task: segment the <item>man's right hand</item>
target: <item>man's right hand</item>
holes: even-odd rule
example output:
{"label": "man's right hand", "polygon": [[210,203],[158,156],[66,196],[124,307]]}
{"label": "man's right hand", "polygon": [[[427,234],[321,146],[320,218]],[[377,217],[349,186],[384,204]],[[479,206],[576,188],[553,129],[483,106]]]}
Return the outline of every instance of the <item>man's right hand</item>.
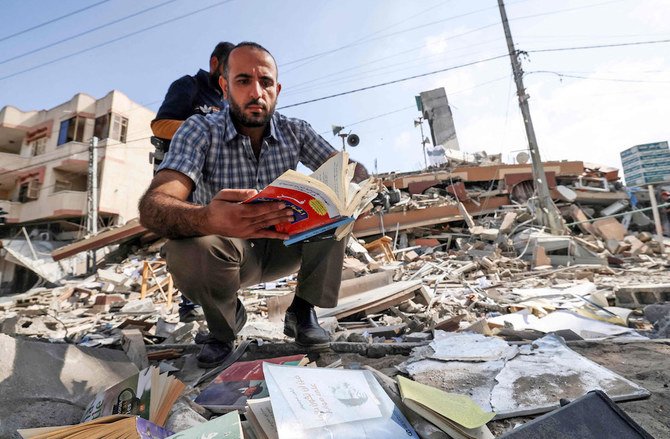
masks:
{"label": "man's right hand", "polygon": [[206,212],[206,234],[214,234],[228,237],[245,238],[257,238],[288,239],[288,234],[279,233],[269,227],[283,223],[290,223],[293,219],[293,211],[282,202],[269,202],[242,204],[240,203],[255,195],[258,191],[250,189],[224,189],[219,192],[205,208]]}

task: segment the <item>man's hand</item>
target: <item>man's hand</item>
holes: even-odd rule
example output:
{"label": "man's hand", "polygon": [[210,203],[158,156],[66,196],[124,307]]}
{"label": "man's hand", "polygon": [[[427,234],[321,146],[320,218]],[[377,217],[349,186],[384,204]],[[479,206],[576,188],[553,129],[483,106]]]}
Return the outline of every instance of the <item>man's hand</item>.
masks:
{"label": "man's hand", "polygon": [[274,231],[269,227],[283,223],[290,223],[293,218],[293,211],[282,202],[270,202],[241,204],[239,203],[255,195],[257,191],[244,189],[240,190],[234,189],[224,189],[219,192],[205,208],[206,222],[206,234],[215,234],[228,237],[247,238],[260,238],[287,239],[289,235]]}
{"label": "man's hand", "polygon": [[161,236],[172,239],[215,234],[228,237],[249,238],[264,238],[287,239],[288,235],[267,229],[271,226],[282,223],[290,223],[293,219],[293,211],[280,202],[239,204],[257,193],[255,190],[222,190],[205,206],[193,204],[186,201],[194,186],[190,178],[176,171],[162,170],[155,175],[150,187],[142,198],[139,207],[141,224]]}

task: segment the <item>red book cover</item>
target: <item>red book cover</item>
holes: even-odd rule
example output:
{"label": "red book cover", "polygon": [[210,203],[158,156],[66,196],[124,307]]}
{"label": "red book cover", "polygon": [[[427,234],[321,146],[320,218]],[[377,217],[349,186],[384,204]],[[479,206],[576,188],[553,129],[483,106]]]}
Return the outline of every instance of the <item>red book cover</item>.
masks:
{"label": "red book cover", "polygon": [[235,363],[219,374],[196,398],[195,402],[214,411],[244,408],[247,399],[255,399],[269,396],[264,377],[262,363],[267,362],[277,364],[298,365],[305,355],[296,355]]}
{"label": "red book cover", "polygon": [[285,233],[292,235],[316,228],[333,222],[339,219],[339,215],[329,215],[328,206],[313,195],[302,191],[289,188],[270,185],[263,189],[260,193],[245,201],[245,203],[272,201],[281,201],[294,211],[294,221],[289,224],[281,224],[274,226],[278,232]]}

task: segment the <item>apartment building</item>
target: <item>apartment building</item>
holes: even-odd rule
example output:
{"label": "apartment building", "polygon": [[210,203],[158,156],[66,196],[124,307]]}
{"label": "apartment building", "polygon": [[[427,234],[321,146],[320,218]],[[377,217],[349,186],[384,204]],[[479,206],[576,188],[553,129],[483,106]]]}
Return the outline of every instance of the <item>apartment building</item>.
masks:
{"label": "apartment building", "polygon": [[62,220],[80,223],[87,210],[87,187],[89,152],[89,141],[94,136],[99,138],[98,160],[99,215],[102,221],[122,224],[138,215],[137,202],[152,178],[152,167],[149,161],[149,154],[153,149],[150,142],[150,121],[156,116],[152,111],[132,101],[120,91],[112,91],[98,100],[80,92],[69,101],[49,110],[25,111],[9,106],[0,109],[0,208],[7,212],[5,216],[6,224],[36,224]]}
{"label": "apartment building", "polygon": [[[98,206],[99,226],[122,224],[138,216],[138,200],[149,184],[153,174],[153,167],[148,157],[154,149],[150,142],[150,122],[156,114],[131,100],[121,92],[113,90],[99,100],[81,92],[68,101],[49,110],[23,111],[11,106],[5,106],[0,111],[0,214],[5,223],[0,225],[0,285],[0,293],[15,290],[14,286],[22,285],[21,291],[35,279],[33,271],[39,274],[38,265],[47,268],[49,250],[84,235],[86,231],[89,142],[93,136],[98,137]],[[39,251],[34,250],[39,246],[44,247]]]}

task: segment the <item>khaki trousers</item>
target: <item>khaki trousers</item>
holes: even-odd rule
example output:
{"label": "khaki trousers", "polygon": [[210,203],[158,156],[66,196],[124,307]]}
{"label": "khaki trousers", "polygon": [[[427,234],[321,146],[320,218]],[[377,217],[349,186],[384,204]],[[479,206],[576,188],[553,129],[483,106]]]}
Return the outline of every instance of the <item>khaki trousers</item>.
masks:
{"label": "khaki trousers", "polygon": [[270,239],[259,239],[247,240],[211,235],[200,237],[169,240],[164,246],[162,252],[176,285],[185,296],[202,307],[210,331],[214,337],[223,342],[235,340],[235,315],[238,290],[261,282],[274,280],[298,272],[296,295],[317,307],[329,308],[337,305],[346,240],[336,241],[331,239],[305,243],[299,243],[289,247],[284,246],[282,240]]}

